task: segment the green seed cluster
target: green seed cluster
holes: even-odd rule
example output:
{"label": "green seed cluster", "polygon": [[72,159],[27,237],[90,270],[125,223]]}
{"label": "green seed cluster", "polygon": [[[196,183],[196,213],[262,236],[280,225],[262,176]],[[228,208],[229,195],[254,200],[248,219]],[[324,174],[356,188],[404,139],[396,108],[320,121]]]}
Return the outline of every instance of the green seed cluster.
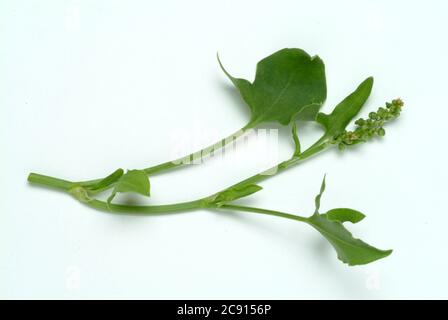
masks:
{"label": "green seed cluster", "polygon": [[365,142],[374,137],[379,136],[381,137],[385,135],[385,130],[383,127],[385,123],[398,117],[404,104],[401,99],[395,99],[390,102],[387,102],[385,108],[381,107],[375,112],[370,112],[368,120],[361,118],[355,121],[356,128],[352,131],[345,131],[334,138],[331,142],[333,144],[338,144],[338,149],[343,150],[347,146],[354,145],[363,142]]}

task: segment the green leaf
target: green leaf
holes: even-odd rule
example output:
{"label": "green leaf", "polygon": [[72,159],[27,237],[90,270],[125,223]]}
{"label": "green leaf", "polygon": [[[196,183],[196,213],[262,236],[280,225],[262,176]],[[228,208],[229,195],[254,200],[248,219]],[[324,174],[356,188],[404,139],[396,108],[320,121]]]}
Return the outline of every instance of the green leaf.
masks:
{"label": "green leaf", "polygon": [[358,239],[354,238],[350,232],[338,221],[333,221],[328,218],[326,214],[315,214],[308,218],[308,223],[323,235],[335,249],[338,257],[341,261],[351,266],[358,265],[363,265],[388,256],[392,253],[392,250],[380,250]]}
{"label": "green leaf", "polygon": [[111,195],[106,202],[110,203],[113,199],[117,193],[130,193],[128,192],[140,194],[146,196],[150,196],[150,183],[147,174],[142,170],[129,170],[116,181],[113,191]]}
{"label": "green leaf", "polygon": [[347,208],[337,208],[330,210],[326,213],[327,219],[332,221],[339,222],[343,223],[348,221],[352,223],[356,223],[359,222],[365,218],[365,215],[358,211],[353,209]]}
{"label": "green leaf", "polygon": [[237,186],[233,187],[220,192],[215,196],[211,202],[219,207],[227,203],[235,200],[241,198],[245,197],[262,190],[262,187],[255,184],[247,184],[249,185]]}
{"label": "green leaf", "polygon": [[354,238],[350,232],[344,227],[342,223],[348,221],[355,223],[361,221],[365,216],[361,213],[353,209],[341,208],[333,209],[324,214],[319,214],[320,203],[322,195],[325,190],[325,175],[319,193],[315,198],[316,212],[310,217],[306,221],[322,234],[330,243],[336,251],[339,259],[350,266],[366,264],[385,257],[391,254],[392,250],[381,250],[371,246],[361,240]]}
{"label": "green leaf", "polygon": [[251,127],[265,122],[278,122],[283,125],[288,125],[293,119],[304,120],[314,120],[316,115],[326,98],[326,83],[324,62],[317,56],[312,57],[302,50],[298,49],[282,49],[260,61],[257,65],[256,75],[253,84],[247,80],[233,77],[224,68],[218,57],[221,68],[239,91],[245,102],[249,105],[252,114],[250,123]]}
{"label": "green leaf", "polygon": [[315,213],[316,215],[319,211],[320,207],[320,203],[322,195],[325,190],[325,186],[326,188],[325,181],[326,177],[325,174],[321,185],[320,192],[315,198]]}
{"label": "green leaf", "polygon": [[88,189],[94,191],[103,189],[108,187],[114,183],[119,180],[124,173],[123,169],[119,168],[121,169],[118,169],[108,176],[103,179],[97,183],[89,187]]}
{"label": "green leaf", "polygon": [[326,130],[325,136],[332,137],[342,133],[353,118],[357,115],[369,96],[371,92],[373,84],[373,78],[369,77],[360,84],[357,89],[348,96],[334,108],[331,114],[317,113],[316,121],[324,126]]}

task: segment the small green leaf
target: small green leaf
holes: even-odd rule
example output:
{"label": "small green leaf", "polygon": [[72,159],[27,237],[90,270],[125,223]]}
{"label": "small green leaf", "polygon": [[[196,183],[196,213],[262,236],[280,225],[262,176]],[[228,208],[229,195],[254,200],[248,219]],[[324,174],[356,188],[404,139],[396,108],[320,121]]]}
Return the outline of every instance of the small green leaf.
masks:
{"label": "small green leaf", "polygon": [[392,250],[380,250],[358,239],[354,238],[350,232],[338,221],[333,221],[328,218],[326,214],[315,214],[308,218],[308,223],[318,231],[327,239],[337,252],[338,259],[351,266],[366,264],[382,258],[386,257],[392,253]]}
{"label": "small green leaf", "polygon": [[352,223],[356,223],[359,222],[365,218],[365,215],[360,212],[359,211],[347,208],[334,208],[336,209],[329,210],[326,214],[328,220],[342,223],[348,221]]}
{"label": "small green leaf", "polygon": [[325,174],[321,185],[320,192],[315,198],[315,214],[318,214],[320,207],[320,203],[323,192],[324,193],[326,185],[325,186],[325,181],[326,177]]}
{"label": "small green leaf", "polygon": [[147,174],[142,170],[129,170],[116,181],[113,191],[111,195],[106,202],[110,203],[113,199],[117,193],[130,193],[128,192],[140,194],[146,196],[150,196],[150,183]]}
{"label": "small green leaf", "polygon": [[96,191],[96,190],[100,190],[108,187],[114,183],[119,180],[124,173],[123,169],[119,168],[121,169],[118,169],[108,176],[103,179],[97,183],[89,187],[89,190]]}
{"label": "small green leaf", "polygon": [[315,200],[316,208],[315,213],[310,217],[306,221],[322,234],[330,243],[335,249],[340,260],[352,266],[357,265],[366,264],[385,257],[391,254],[392,250],[381,250],[371,246],[361,240],[354,238],[350,232],[344,227],[342,223],[348,221],[355,223],[361,221],[365,216],[356,210],[343,208],[333,209],[324,214],[319,214],[321,196],[325,190],[325,175],[320,190]]}
{"label": "small green leaf", "polygon": [[347,126],[358,113],[368,98],[371,92],[373,84],[373,78],[369,77],[360,84],[357,89],[348,96],[334,108],[331,114],[317,113],[316,121],[324,126],[326,130],[325,136],[329,137],[336,136],[344,131]]}
{"label": "small green leaf", "polygon": [[227,203],[235,200],[241,198],[248,196],[261,190],[263,188],[255,184],[250,184],[248,185],[240,186],[230,188],[223,191],[219,193],[215,196],[211,202],[219,207]]}
{"label": "small green leaf", "polygon": [[295,146],[295,149],[293,155],[295,157],[299,156],[301,152],[301,147],[299,138],[297,134],[297,128],[295,120],[292,127],[292,134]]}
{"label": "small green leaf", "polygon": [[325,68],[321,59],[317,56],[312,57],[302,50],[298,49],[282,49],[260,61],[257,65],[256,75],[253,84],[247,80],[233,77],[226,71],[218,57],[221,68],[239,91],[245,102],[249,105],[252,115],[250,123],[253,126],[260,123],[269,122],[278,122],[283,125],[288,125],[293,119],[304,120],[314,120],[316,115],[326,98],[326,89]]}

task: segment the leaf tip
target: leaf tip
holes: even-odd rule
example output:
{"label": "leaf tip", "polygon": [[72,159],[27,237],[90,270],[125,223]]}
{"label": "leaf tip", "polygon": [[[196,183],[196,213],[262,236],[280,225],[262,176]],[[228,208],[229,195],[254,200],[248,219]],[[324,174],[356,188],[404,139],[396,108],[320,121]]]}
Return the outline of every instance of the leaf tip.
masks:
{"label": "leaf tip", "polygon": [[347,262],[348,265],[351,266],[365,265],[376,261],[387,257],[392,254],[393,250],[392,249],[386,250],[381,250],[377,249],[377,254],[373,255],[370,257],[356,261]]}
{"label": "leaf tip", "polygon": [[219,54],[218,50],[216,53],[216,57],[219,65],[220,67],[224,72],[225,74],[226,72],[226,76],[228,74],[223,65],[219,55]]}
{"label": "leaf tip", "polygon": [[233,82],[235,81],[234,77],[231,75],[230,74],[224,67],[221,60],[220,59],[218,51],[217,53],[217,58],[219,65],[221,69],[229,79]]}
{"label": "leaf tip", "polygon": [[348,208],[337,208],[327,211],[326,216],[328,220],[342,223],[346,222],[350,222],[354,224],[355,224],[363,220],[366,216],[362,213],[356,210]]}
{"label": "leaf tip", "polygon": [[312,56],[311,57],[311,61],[318,60],[322,61],[322,60],[319,55],[314,55]]}
{"label": "leaf tip", "polygon": [[373,76],[369,76],[364,82],[365,83],[371,87],[373,87],[374,82],[374,78]]}

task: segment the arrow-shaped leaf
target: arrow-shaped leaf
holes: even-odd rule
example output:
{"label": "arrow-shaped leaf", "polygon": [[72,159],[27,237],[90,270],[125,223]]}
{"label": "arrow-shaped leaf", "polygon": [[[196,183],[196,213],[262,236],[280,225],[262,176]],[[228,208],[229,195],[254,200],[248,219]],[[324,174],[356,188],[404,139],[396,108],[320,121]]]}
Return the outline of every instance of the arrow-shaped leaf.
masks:
{"label": "arrow-shaped leaf", "polygon": [[327,239],[337,252],[338,259],[351,266],[366,264],[385,257],[391,254],[393,250],[380,250],[358,239],[354,238],[350,232],[341,223],[349,221],[353,223],[357,223],[363,219],[365,215],[358,211],[352,209],[342,208],[333,209],[324,214],[318,212],[320,205],[321,196],[325,190],[325,176],[321,186],[320,192],[316,197],[316,211],[311,217],[307,218],[307,222],[323,235]]}
{"label": "arrow-shaped leaf", "polygon": [[224,68],[220,61],[221,68],[237,88],[245,102],[249,105],[252,113],[250,124],[254,125],[265,122],[278,122],[283,125],[289,124],[293,119],[304,120],[314,120],[316,115],[326,98],[326,83],[324,62],[317,56],[312,57],[300,49],[282,49],[260,61],[257,65],[256,75],[253,84],[247,80],[233,77]]}
{"label": "arrow-shaped leaf", "polygon": [[392,250],[380,250],[358,239],[354,238],[350,232],[345,228],[341,222],[330,220],[326,214],[316,214],[307,219],[309,224],[322,234],[330,243],[333,246],[337,253],[338,259],[351,266],[366,264],[382,258],[386,257],[392,253]]}

